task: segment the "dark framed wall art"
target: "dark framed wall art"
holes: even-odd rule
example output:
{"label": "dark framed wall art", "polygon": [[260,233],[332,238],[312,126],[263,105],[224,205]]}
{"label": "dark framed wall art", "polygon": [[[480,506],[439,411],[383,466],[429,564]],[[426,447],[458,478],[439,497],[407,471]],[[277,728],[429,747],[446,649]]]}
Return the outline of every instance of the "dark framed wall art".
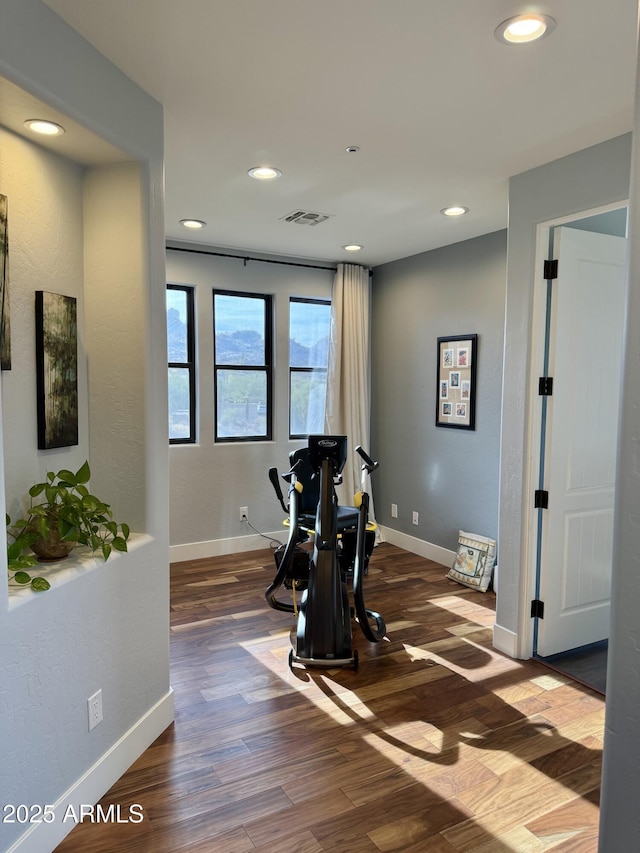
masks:
{"label": "dark framed wall art", "polygon": [[476,373],[477,351],[477,333],[466,335],[438,337],[437,346],[436,426],[449,428],[471,430],[475,430]]}
{"label": "dark framed wall art", "polygon": [[77,337],[77,307],[75,298],[42,291],[36,291],[35,313],[36,317],[36,346],[38,441],[38,449],[47,449],[78,444]]}
{"label": "dark framed wall art", "polygon": [[9,298],[9,269],[8,246],[8,203],[7,196],[0,194],[0,369],[5,370],[11,369],[11,350],[10,327]]}

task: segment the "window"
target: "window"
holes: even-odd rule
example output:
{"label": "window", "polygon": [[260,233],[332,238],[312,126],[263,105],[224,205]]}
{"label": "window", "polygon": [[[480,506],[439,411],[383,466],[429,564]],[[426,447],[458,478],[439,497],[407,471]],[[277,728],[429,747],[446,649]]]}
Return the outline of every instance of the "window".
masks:
{"label": "window", "polygon": [[330,324],[331,302],[325,300],[294,298],[290,298],[290,322],[289,327],[290,350],[289,361],[290,383],[290,438],[297,438],[324,432],[324,420]]}
{"label": "window", "polygon": [[195,443],[195,406],[196,402],[195,381],[194,293],[192,287],[168,285],[166,299],[167,321],[169,425],[169,443]]}
{"label": "window", "polygon": [[214,290],[214,372],[215,394],[215,441],[271,440],[272,432],[272,303],[271,296]]}

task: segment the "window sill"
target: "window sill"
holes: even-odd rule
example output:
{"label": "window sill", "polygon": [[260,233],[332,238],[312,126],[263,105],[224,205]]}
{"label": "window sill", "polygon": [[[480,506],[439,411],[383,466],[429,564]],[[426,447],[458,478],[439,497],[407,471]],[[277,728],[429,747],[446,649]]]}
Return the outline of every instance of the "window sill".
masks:
{"label": "window sill", "polygon": [[[52,590],[105,565],[105,561],[100,557],[93,554],[87,547],[77,546],[68,557],[62,560],[50,563],[41,563],[27,570],[32,577],[39,576],[45,578],[50,584]],[[8,609],[12,610],[38,597],[46,596],[51,590],[43,592],[36,592],[28,585],[22,585],[10,581],[8,585]],[[131,534],[128,543],[128,552],[112,551],[107,564],[128,558],[136,551],[153,541],[152,537],[146,534]]]}

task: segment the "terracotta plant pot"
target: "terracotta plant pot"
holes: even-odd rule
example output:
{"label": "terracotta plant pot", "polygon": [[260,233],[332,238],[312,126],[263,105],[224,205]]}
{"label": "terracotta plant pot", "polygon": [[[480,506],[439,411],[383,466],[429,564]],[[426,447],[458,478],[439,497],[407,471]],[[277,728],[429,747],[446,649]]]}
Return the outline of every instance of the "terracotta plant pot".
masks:
{"label": "terracotta plant pot", "polygon": [[61,540],[58,533],[57,529],[51,528],[48,538],[40,538],[34,541],[30,546],[37,558],[39,562],[51,562],[63,559],[67,557],[75,547],[76,543],[72,541]]}

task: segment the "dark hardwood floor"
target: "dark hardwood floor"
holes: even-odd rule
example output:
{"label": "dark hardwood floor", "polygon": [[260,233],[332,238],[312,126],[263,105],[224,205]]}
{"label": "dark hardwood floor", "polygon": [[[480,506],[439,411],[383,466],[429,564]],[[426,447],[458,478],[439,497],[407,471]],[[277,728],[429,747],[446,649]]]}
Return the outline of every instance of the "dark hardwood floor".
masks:
{"label": "dark hardwood floor", "polygon": [[604,696],[606,692],[606,682],[608,655],[608,639],[600,642],[577,648],[561,653],[546,657],[538,657],[540,661],[551,668],[593,689]]}
{"label": "dark hardwood floor", "polygon": [[366,605],[384,614],[388,637],[380,644],[368,644],[354,623],[354,643],[360,654],[360,670],[288,668],[292,616],[268,608],[262,594],[275,573],[269,550],[174,565],[172,571],[171,616],[172,683],[176,701],[176,720],[105,795],[102,805],[142,806],[144,819],[137,824],[82,823],[57,847],[57,853],[172,853],[179,850],[195,853],[291,853],[404,851],[408,853],[536,853],[551,850],[566,853],[596,853],[604,706],[602,697],[533,661],[513,661],[491,649],[495,596],[471,591],[446,579],[444,567],[386,544],[375,549],[366,581]]}

